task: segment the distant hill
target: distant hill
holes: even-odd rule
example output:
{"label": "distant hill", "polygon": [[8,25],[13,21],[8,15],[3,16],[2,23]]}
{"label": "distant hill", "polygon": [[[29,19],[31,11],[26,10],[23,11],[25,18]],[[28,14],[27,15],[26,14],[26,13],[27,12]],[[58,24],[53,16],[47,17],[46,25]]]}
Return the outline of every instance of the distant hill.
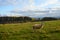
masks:
{"label": "distant hill", "polygon": [[57,20],[59,18],[51,17],[45,17],[40,20],[45,21]]}

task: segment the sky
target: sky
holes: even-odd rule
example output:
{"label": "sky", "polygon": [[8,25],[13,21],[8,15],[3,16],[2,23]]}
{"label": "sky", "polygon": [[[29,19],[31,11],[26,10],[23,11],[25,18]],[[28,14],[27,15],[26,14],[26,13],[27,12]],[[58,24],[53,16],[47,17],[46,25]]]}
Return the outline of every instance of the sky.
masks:
{"label": "sky", "polygon": [[[0,16],[27,16],[34,17],[38,17],[51,16],[51,17],[56,16],[60,16],[60,0],[0,0]],[[44,12],[45,10],[47,12]],[[41,12],[42,10],[43,12]]]}

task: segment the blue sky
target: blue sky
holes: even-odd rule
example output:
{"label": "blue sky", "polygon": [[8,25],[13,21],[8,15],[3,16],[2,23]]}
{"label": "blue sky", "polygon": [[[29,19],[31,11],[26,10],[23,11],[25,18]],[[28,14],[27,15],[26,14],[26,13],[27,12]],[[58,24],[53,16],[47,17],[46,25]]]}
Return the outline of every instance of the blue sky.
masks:
{"label": "blue sky", "polygon": [[[57,13],[57,11],[56,11],[56,13],[51,12],[51,13],[49,12],[49,13],[41,13],[41,12],[38,13],[30,13],[28,11],[32,11],[35,12],[35,11],[46,11],[46,10],[49,10],[48,8],[52,8],[50,10],[59,10],[60,7],[60,0],[0,0],[0,16],[31,16],[31,17],[38,17],[38,16],[60,16],[60,13]],[[21,11],[26,13],[21,13]],[[58,9],[57,8],[58,8]],[[12,12],[13,11],[13,12]],[[26,12],[25,11],[26,11]]]}

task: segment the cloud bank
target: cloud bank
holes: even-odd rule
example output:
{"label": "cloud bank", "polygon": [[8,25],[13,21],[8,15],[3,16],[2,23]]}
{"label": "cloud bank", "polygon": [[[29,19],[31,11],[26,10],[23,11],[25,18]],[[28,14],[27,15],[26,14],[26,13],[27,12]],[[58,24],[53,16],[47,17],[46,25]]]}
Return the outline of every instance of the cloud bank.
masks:
{"label": "cloud bank", "polygon": [[[6,15],[8,15],[8,16],[14,16],[15,15],[15,16],[21,16],[22,15],[22,16],[25,15],[25,16],[59,16],[60,15],[60,13],[57,13],[57,11],[54,14],[53,12],[49,12],[49,13],[44,12],[44,11],[57,10],[60,8],[60,0],[0,0],[0,6],[6,7],[5,6],[10,6],[10,7],[13,6],[14,9],[11,8],[12,10],[9,11],[9,13],[8,12],[6,12],[7,14]],[[8,11],[8,10],[5,10],[5,11]],[[11,9],[9,8],[9,9]],[[39,3],[38,3],[39,2]],[[51,9],[50,9],[51,8]],[[57,8],[58,8],[58,9]],[[1,9],[0,10],[1,10]],[[42,11],[43,11],[43,12]],[[3,12],[2,12],[3,13]]]}

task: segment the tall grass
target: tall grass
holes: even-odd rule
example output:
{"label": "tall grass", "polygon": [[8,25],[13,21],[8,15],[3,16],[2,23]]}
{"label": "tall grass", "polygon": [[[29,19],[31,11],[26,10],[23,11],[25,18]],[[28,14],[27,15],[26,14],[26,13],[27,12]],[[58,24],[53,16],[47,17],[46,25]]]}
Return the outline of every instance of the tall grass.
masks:
{"label": "tall grass", "polygon": [[36,24],[37,23],[39,24],[40,22],[32,22],[22,23],[8,24],[0,24],[0,40],[60,40],[60,20],[55,20],[57,21],[45,21],[43,26],[45,26],[41,29],[39,29],[34,32],[33,33],[32,25]]}

